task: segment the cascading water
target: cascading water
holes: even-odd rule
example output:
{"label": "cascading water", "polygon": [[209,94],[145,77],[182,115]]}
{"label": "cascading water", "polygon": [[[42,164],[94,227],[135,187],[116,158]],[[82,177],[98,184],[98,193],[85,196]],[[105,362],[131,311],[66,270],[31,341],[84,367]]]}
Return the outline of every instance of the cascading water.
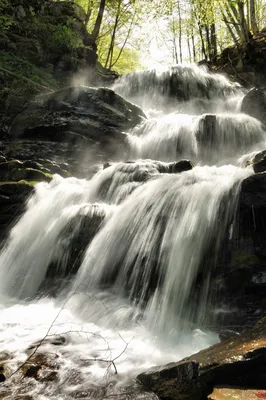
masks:
{"label": "cascading water", "polygon": [[[130,159],[143,158],[134,162],[115,163],[100,171],[89,181],[55,176],[51,183],[38,184],[34,195],[28,202],[26,212],[12,230],[0,258],[0,287],[2,299],[0,338],[1,349],[11,351],[14,357],[10,365],[14,368],[26,358],[25,351],[30,344],[46,335],[56,335],[68,333],[67,342],[58,347],[60,381],[54,386],[35,381],[28,387],[26,383],[19,383],[21,392],[43,399],[72,399],[87,393],[87,398],[98,398],[122,392],[136,374],[152,365],[179,359],[217,341],[216,335],[198,329],[208,318],[210,311],[210,280],[224,236],[233,220],[240,182],[252,173],[250,168],[240,168],[237,164],[238,157],[260,147],[265,141],[265,132],[258,121],[239,112],[239,103],[244,91],[221,76],[211,75],[199,67],[186,66],[162,73],[150,72],[139,73],[122,78],[114,87],[127,98],[139,99],[145,91],[150,97],[149,107],[162,107],[149,115],[155,115],[127,133]],[[76,238],[83,225],[82,239],[86,249],[79,266],[71,273]],[[173,162],[189,157],[196,167],[180,173],[174,173]],[[67,281],[55,291],[55,298],[47,297],[49,278]],[[46,341],[41,351],[55,353],[53,346]],[[113,376],[113,359],[119,374]],[[12,387],[16,388],[15,375]],[[148,96],[141,98],[147,102]]]}

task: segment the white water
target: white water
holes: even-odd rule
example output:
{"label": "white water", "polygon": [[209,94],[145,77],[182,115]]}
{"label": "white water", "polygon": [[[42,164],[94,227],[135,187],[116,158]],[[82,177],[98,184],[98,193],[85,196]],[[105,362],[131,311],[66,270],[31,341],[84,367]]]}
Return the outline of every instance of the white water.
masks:
{"label": "white water", "polygon": [[[182,67],[178,80],[185,87],[186,101],[172,101],[166,115],[166,102],[162,100],[169,88],[163,89],[163,74],[159,75],[159,84],[140,75],[124,78],[116,85],[118,91],[128,97],[140,98],[142,89],[150,95],[149,115],[157,114],[127,134],[132,158],[149,158],[154,160],[140,160],[135,163],[117,163],[99,172],[89,181],[56,176],[50,184],[44,183],[38,185],[34,196],[29,200],[26,212],[11,232],[9,240],[0,257],[0,291],[2,297],[0,315],[0,350],[11,351],[14,357],[8,364],[11,373],[25,359],[28,346],[47,335],[56,335],[68,332],[66,344],[57,346],[47,343],[40,348],[56,359],[60,380],[55,384],[37,381],[33,379],[20,381],[20,375],[16,374],[2,387],[12,396],[25,393],[41,400],[83,398],[100,398],[119,393],[132,384],[136,375],[150,366],[180,359],[218,341],[217,335],[198,328],[206,321],[211,310],[209,305],[211,267],[204,264],[210,248],[214,250],[209,263],[215,268],[215,258],[227,229],[233,218],[240,182],[252,173],[250,168],[238,168],[238,159],[244,154],[260,148],[265,141],[265,134],[259,122],[239,112],[239,103],[244,91],[221,76],[214,76],[197,67]],[[75,217],[86,214],[93,224],[95,215],[101,215],[103,220],[99,232],[89,245],[78,273],[55,299],[41,296],[40,288],[52,262],[58,262],[60,275],[65,276],[71,237],[65,237],[64,230]],[[177,161],[182,158],[190,158],[197,166],[190,171],[174,174],[162,173],[168,166],[163,161]],[[220,112],[209,130],[204,127],[205,116],[201,114],[201,107],[204,113]],[[199,272],[204,278],[201,290],[197,290],[197,279]],[[115,374],[113,359],[119,373]],[[138,87],[133,87],[137,77]]]}

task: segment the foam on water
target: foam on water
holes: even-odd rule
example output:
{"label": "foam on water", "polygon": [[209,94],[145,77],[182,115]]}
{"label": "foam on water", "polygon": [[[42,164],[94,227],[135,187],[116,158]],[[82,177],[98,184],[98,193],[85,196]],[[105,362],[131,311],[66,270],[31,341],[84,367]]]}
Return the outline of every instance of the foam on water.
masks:
{"label": "foam on water", "polygon": [[176,113],[172,113],[159,118],[149,119],[133,129],[128,135],[128,141],[130,146],[132,158],[152,158],[167,161],[183,158],[188,158],[195,162],[201,162],[215,164],[229,162],[235,164],[240,156],[248,151],[252,151],[254,147],[265,146],[266,138],[266,134],[260,121],[245,114],[208,114],[197,116]]}

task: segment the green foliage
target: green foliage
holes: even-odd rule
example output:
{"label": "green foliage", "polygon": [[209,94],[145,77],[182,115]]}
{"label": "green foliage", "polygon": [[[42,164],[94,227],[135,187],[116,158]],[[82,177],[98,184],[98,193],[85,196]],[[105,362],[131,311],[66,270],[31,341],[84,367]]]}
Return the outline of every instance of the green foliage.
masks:
{"label": "green foliage", "polygon": [[[116,71],[120,74],[128,73],[139,69],[143,69],[143,67],[140,58],[140,53],[136,50],[131,49],[133,48],[125,47],[123,50],[120,56],[119,56],[121,49],[115,45],[113,50],[113,54],[114,66],[111,68]],[[99,41],[98,46],[98,50],[99,62],[104,65],[109,47],[110,42],[110,38],[107,36],[103,36]],[[118,59],[117,63],[115,61]]]}
{"label": "green foliage", "polygon": [[12,9],[8,1],[6,0],[0,0],[0,37],[5,37],[7,33],[14,23],[13,17],[12,14]]}
{"label": "green foliage", "polygon": [[[0,67],[29,79],[39,84],[53,88],[57,88],[57,83],[50,72],[43,68],[38,67],[29,61],[16,56],[10,53],[0,52]],[[11,77],[13,85],[20,79],[15,77]],[[4,75],[2,79],[7,79]],[[9,90],[4,87],[3,90]],[[0,85],[1,83],[1,75],[0,77]],[[5,75],[3,72],[0,74]]]}

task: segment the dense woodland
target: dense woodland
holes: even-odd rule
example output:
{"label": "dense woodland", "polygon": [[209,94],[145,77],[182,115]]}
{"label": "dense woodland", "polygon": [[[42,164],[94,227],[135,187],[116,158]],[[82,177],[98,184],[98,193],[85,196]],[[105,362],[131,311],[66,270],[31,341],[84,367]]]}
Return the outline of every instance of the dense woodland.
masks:
{"label": "dense woodland", "polygon": [[[91,35],[92,42],[96,42],[99,60],[104,67],[114,69],[121,73],[147,67],[146,60],[154,59],[154,54],[150,55],[152,47],[160,51],[164,63],[172,64],[186,62],[197,62],[201,60],[216,61],[219,54],[227,47],[233,45],[237,47],[247,43],[250,38],[258,33],[265,26],[266,4],[263,0],[169,0],[163,2],[159,0],[150,1],[140,0],[76,0],[75,3],[84,9],[84,27]],[[0,31],[2,39],[18,23],[14,17],[14,8],[21,7],[20,14],[23,14],[23,6],[30,6],[32,15],[37,17],[40,4],[39,0],[17,0],[11,3],[7,0],[0,0]],[[78,38],[73,35],[71,24],[62,20],[54,32],[49,32],[50,42],[55,42],[61,47],[67,46],[68,42],[75,46],[79,46]],[[50,2],[46,0],[41,7]],[[68,2],[73,4],[72,0]]]}
{"label": "dense woodland", "polygon": [[237,46],[248,42],[251,35],[255,35],[265,26],[266,3],[262,0],[214,0],[210,1],[196,0],[171,0],[163,2],[157,0],[149,2],[141,0],[103,0],[99,1],[87,0],[76,0],[83,7],[86,13],[86,25],[98,45],[100,61],[107,67],[120,69],[127,64],[133,69],[140,65],[140,53],[148,53],[150,41],[155,38],[158,48],[166,48],[169,56],[166,61],[173,63],[181,63],[185,61],[196,62],[202,59],[214,61],[224,48],[233,44]]}

